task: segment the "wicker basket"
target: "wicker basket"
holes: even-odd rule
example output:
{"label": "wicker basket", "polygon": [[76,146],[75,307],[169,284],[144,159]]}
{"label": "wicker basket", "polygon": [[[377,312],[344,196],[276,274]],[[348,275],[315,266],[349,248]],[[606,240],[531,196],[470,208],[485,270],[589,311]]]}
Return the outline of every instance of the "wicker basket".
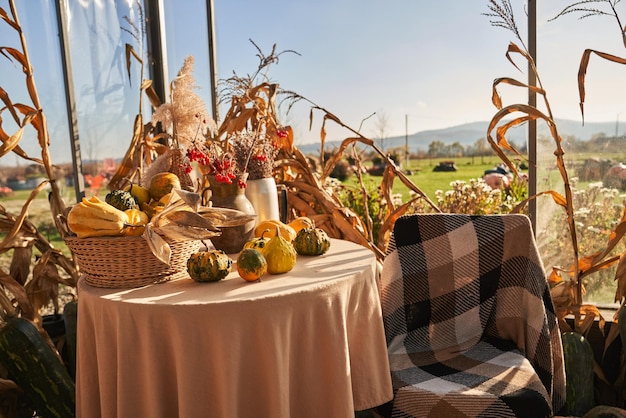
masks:
{"label": "wicker basket", "polygon": [[77,260],[81,273],[88,284],[98,287],[113,288],[133,288],[180,278],[188,277],[186,264],[189,257],[201,247],[202,243],[196,240],[182,241],[175,241],[168,238],[164,238],[171,248],[171,261],[169,266],[154,256],[145,240],[140,236],[79,238],[72,236],[66,236],[65,241]]}

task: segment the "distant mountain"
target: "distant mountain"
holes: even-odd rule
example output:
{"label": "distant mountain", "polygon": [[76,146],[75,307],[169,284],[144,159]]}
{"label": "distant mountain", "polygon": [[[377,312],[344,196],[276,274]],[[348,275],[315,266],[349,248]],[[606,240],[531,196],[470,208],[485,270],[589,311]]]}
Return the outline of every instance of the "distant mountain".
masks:
{"label": "distant mountain", "polygon": [[[440,141],[446,144],[457,142],[466,147],[474,145],[479,138],[486,138],[489,122],[473,122],[441,129],[421,131],[410,135],[386,138],[384,142],[384,149],[404,147],[407,140],[410,151],[427,150],[430,143],[434,141]],[[580,140],[589,140],[595,135],[603,133],[607,136],[616,135],[616,126],[622,134],[626,131],[626,122],[621,126],[617,127],[615,122],[585,123],[584,127],[580,121],[566,120],[556,120],[560,136],[564,138],[571,136]],[[518,145],[525,144],[527,139],[526,124],[509,130],[508,140]],[[319,143],[298,145],[298,149],[305,153],[319,153]],[[541,121],[537,123],[538,136],[550,136],[547,125]],[[325,148],[329,150],[339,146],[340,141],[328,141]]]}

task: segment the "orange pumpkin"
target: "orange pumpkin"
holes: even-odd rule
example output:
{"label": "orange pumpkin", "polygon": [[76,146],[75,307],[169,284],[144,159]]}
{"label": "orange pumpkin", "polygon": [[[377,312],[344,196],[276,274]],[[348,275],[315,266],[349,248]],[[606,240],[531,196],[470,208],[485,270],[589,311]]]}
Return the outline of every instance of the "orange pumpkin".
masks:
{"label": "orange pumpkin", "polygon": [[290,226],[294,229],[297,234],[300,230],[307,228],[311,228],[315,227],[313,222],[310,218],[305,216],[301,216],[294,219],[290,222],[287,224]]}
{"label": "orange pumpkin", "polygon": [[267,262],[264,256],[259,250],[252,248],[244,248],[239,254],[237,260],[237,270],[240,277],[247,281],[255,281],[260,279],[267,271]]}
{"label": "orange pumpkin", "polygon": [[172,191],[172,189],[180,189],[181,185],[180,180],[176,174],[169,172],[162,172],[158,173],[151,178],[149,188],[148,190],[151,198],[158,201],[163,197]]}

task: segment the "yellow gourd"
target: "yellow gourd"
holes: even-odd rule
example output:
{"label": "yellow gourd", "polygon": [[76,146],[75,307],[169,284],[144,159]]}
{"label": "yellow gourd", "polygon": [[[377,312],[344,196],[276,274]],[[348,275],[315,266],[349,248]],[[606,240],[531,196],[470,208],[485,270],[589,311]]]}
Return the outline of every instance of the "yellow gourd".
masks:
{"label": "yellow gourd", "polygon": [[[294,239],[296,235],[296,231],[290,226],[278,220],[266,220],[259,223],[255,228],[254,233],[255,237],[259,237],[265,232],[266,237],[272,237],[279,234],[290,242]],[[270,229],[266,233],[265,231]]]}
{"label": "yellow gourd", "polygon": [[263,255],[267,262],[267,272],[270,274],[280,274],[288,272],[292,270],[296,263],[297,254],[291,242],[284,238],[280,235],[279,226],[275,225],[275,236],[268,241],[263,250]]}

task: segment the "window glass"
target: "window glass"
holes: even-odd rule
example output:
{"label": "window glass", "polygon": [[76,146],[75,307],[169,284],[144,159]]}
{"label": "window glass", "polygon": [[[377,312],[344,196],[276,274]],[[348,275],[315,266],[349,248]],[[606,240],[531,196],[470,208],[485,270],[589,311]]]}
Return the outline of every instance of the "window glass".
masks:
{"label": "window glass", "polygon": [[194,56],[194,77],[199,88],[197,92],[207,106],[207,110],[210,115],[212,103],[211,95],[210,66],[208,32],[206,0],[190,0],[184,1],[164,0],[165,35],[167,50],[167,83],[169,84],[181,68],[186,57],[190,55]]}
{"label": "window glass", "polygon": [[[27,2],[16,2],[18,17],[26,39],[28,55],[32,66],[39,100],[47,118],[50,140],[49,149],[53,163],[71,162],[70,144],[68,131],[64,89],[55,6],[55,2],[51,0],[35,0]],[[1,57],[0,62],[0,78],[6,82],[1,83],[13,103],[22,103],[29,106],[34,105],[27,91],[25,79],[21,67],[14,62]],[[34,130],[28,128],[19,146],[32,158],[41,158],[41,150]],[[3,45],[22,50],[18,33],[3,22],[0,26],[0,37]],[[3,127],[8,132],[13,133],[17,128],[7,113],[3,111]],[[30,162],[16,156],[14,160],[8,156],[2,159],[2,164],[24,166]],[[10,14],[8,1],[0,0],[0,6]]]}
{"label": "window glass", "polygon": [[[602,60],[596,56],[591,56],[585,81],[585,124],[579,107],[578,71],[584,50],[589,48],[618,55],[624,52],[619,26],[608,16],[591,16],[580,20],[581,15],[568,14],[551,21],[564,7],[544,2],[538,9],[537,35],[538,55],[537,63],[540,75],[547,74],[542,80],[549,99],[558,98],[559,105],[551,108],[556,121],[564,153],[564,160],[573,194],[575,220],[579,257],[591,255],[605,248],[610,234],[622,216],[624,187],[626,183],[621,181],[619,169],[613,177],[608,174],[611,169],[624,161],[624,129],[619,122],[619,114],[626,109],[607,106],[603,102],[613,101],[610,96],[621,94],[618,86],[623,86],[626,81],[626,73],[622,66]],[[544,263],[547,268],[554,266],[568,269],[575,259],[565,211],[548,196],[537,199],[537,237]],[[553,190],[564,193],[564,182],[557,167],[555,154],[556,144],[545,124],[540,122],[538,126],[538,172],[537,179],[538,191]],[[586,276],[583,281],[587,292],[583,299],[587,302],[603,305],[613,303],[616,288],[615,267]],[[606,22],[600,34],[597,28],[598,20]],[[545,112],[547,107],[538,98],[539,108]],[[593,123],[597,120],[614,121],[615,123]],[[593,24],[597,30],[588,30]],[[567,273],[562,273],[563,278],[568,279]],[[615,250],[623,250],[623,244]]]}
{"label": "window glass", "polygon": [[[69,0],[68,5],[68,32],[73,73],[73,86],[75,92],[84,174],[96,175],[103,170],[112,170],[95,162],[118,157],[128,146],[132,137],[134,119],[139,109],[140,67],[137,61],[132,60],[130,78],[127,71],[125,56],[125,44],[130,44],[139,54],[142,49],[141,17],[135,4],[124,1],[95,1]],[[132,26],[138,27],[138,32]]]}

